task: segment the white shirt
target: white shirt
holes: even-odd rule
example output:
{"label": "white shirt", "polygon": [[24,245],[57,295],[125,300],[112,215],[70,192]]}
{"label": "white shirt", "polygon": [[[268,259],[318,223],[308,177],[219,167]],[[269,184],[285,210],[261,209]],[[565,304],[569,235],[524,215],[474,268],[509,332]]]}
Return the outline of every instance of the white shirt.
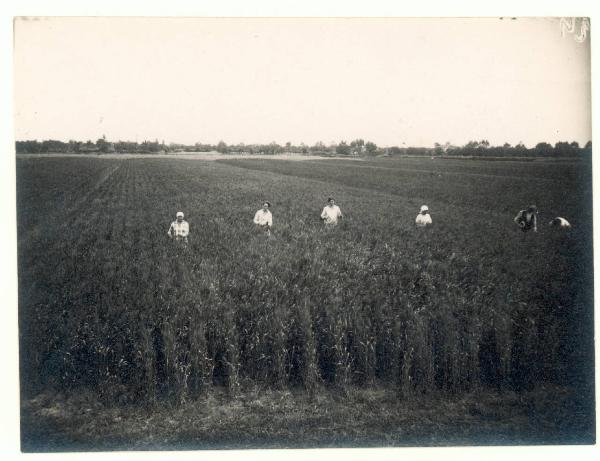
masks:
{"label": "white shirt", "polygon": [[327,205],[324,208],[321,214],[321,218],[325,220],[325,224],[330,224],[334,225],[337,224],[338,218],[343,218],[340,208],[336,205],[331,206]]}
{"label": "white shirt", "polygon": [[415,222],[418,227],[424,227],[432,224],[432,220],[430,215],[427,213],[428,214],[423,214],[419,213],[416,218]]}
{"label": "white shirt", "polygon": [[189,233],[189,225],[187,221],[182,220],[181,222],[176,221],[172,222],[168,232],[168,235],[176,237],[187,237]]}
{"label": "white shirt", "polygon": [[255,224],[262,226],[269,225],[267,226],[272,227],[272,215],[270,211],[268,210],[260,209],[255,213],[254,220],[253,220]]}

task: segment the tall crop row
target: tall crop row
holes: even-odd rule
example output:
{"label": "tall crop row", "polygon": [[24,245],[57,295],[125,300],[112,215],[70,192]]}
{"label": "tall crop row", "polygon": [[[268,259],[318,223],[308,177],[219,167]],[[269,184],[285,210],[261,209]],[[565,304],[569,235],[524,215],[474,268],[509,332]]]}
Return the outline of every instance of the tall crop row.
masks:
{"label": "tall crop row", "polygon": [[[403,185],[388,172],[382,176],[362,172],[359,189],[346,184],[350,166],[341,168],[342,179],[325,182],[302,177],[309,166],[284,165],[287,173],[251,170],[217,163],[159,160],[117,160],[35,159],[19,163],[19,256],[21,364],[23,390],[93,388],[106,401],[151,401],[169,396],[180,402],[199,396],[212,386],[224,386],[233,396],[249,387],[302,387],[313,393],[320,386],[393,386],[401,396],[417,392],[461,393],[481,386],[521,389],[546,381],[568,382],[588,347],[589,329],[578,335],[578,326],[590,321],[590,229],[583,220],[570,235],[523,235],[511,227],[511,213],[479,209],[479,219],[471,219],[473,210],[452,204],[474,200],[462,196],[465,186],[444,185],[449,201],[430,202],[423,187],[420,196],[401,196]],[[335,194],[347,217],[337,229],[324,229],[317,218],[324,198]],[[178,209],[184,210],[192,231],[188,247],[170,243],[165,232]],[[263,199],[272,199],[275,224],[271,238],[252,228],[251,218]],[[435,227],[422,232],[412,227],[415,204],[427,200],[434,210]],[[584,192],[574,191],[574,197],[562,201],[585,216]],[[489,184],[479,192],[488,194],[481,203],[502,200]],[[559,193],[550,189],[545,198],[557,209]],[[435,196],[441,195],[442,185],[436,185]],[[536,186],[531,194],[544,193]]]}

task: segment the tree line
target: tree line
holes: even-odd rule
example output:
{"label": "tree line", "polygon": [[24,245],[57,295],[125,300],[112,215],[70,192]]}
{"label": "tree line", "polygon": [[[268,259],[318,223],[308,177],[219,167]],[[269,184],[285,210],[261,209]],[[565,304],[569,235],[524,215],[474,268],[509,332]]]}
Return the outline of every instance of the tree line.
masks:
{"label": "tree line", "polygon": [[165,143],[157,140],[140,142],[134,141],[109,141],[103,136],[94,143],[90,140],[84,142],[72,140],[65,142],[54,140],[36,140],[16,141],[16,153],[63,153],[86,154],[127,153],[146,153],[155,154],[197,152],[217,152],[225,154],[271,155],[288,153],[294,154],[333,156],[406,156],[489,157],[578,157],[591,155],[593,142],[589,141],[582,147],[575,141],[571,142],[563,141],[557,142],[553,145],[546,142],[540,142],[530,149],[521,142],[513,146],[507,143],[501,146],[491,146],[488,140],[470,141],[465,145],[457,146],[447,142],[443,144],[435,142],[434,147],[401,147],[397,146],[381,147],[370,141],[356,139],[350,142],[343,141],[326,144],[320,141],[310,146],[303,143],[296,145],[288,142],[283,145],[273,142],[266,144],[228,144],[222,141],[216,144],[197,143],[191,144]]}

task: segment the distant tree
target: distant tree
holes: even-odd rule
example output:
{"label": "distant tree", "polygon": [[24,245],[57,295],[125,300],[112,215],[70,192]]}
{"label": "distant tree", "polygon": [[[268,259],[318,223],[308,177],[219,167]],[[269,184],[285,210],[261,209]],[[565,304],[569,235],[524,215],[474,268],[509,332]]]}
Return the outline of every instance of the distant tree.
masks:
{"label": "distant tree", "polygon": [[245,144],[243,143],[239,143],[235,145],[229,145],[229,147],[228,149],[229,153],[244,153],[248,151],[248,150]]}
{"label": "distant tree", "polygon": [[171,152],[181,152],[183,151],[185,146],[181,144],[174,143],[170,142],[168,146],[168,151]]}
{"label": "distant tree", "polygon": [[579,152],[579,145],[575,142],[571,143],[567,142],[557,142],[554,147],[554,150],[557,156],[569,156],[569,157],[577,155]]}
{"label": "distant tree", "polygon": [[73,153],[78,153],[80,149],[80,147],[82,143],[74,140],[69,140],[68,145],[68,152]]}
{"label": "distant tree", "polygon": [[512,150],[512,154],[519,156],[525,156],[528,154],[528,150],[526,146],[521,142],[519,142]]}
{"label": "distant tree", "polygon": [[370,154],[374,154],[377,150],[377,146],[375,143],[368,141],[365,145],[366,151]]}
{"label": "distant tree", "polygon": [[194,146],[190,146],[189,148],[183,149],[189,151],[204,152],[208,152],[216,150],[216,147],[209,144],[204,144],[199,142],[195,142]]}
{"label": "distant tree", "polygon": [[325,153],[328,149],[322,141],[319,141],[314,145],[310,148],[311,153],[312,152],[320,152]]}
{"label": "distant tree", "polygon": [[127,141],[119,141],[115,144],[115,148],[117,152],[124,153],[135,153],[140,151],[140,146],[137,142]]}
{"label": "distant tree", "polygon": [[[482,139],[484,140],[479,141],[473,140],[469,141],[464,147],[467,151],[481,150],[486,149],[490,147],[490,144],[488,140]],[[475,154],[477,152],[470,152],[471,154]]]}
{"label": "distant tree", "polygon": [[42,140],[40,151],[43,152],[59,152],[64,153],[68,152],[68,144],[57,140]]}
{"label": "distant tree", "polygon": [[444,149],[444,153],[447,155],[451,155],[455,154],[459,151],[459,147],[454,145],[449,142],[446,142],[443,147]]}
{"label": "distant tree", "polygon": [[41,144],[36,140],[32,140],[28,141],[16,141],[16,153],[37,153],[41,152]]}
{"label": "distant tree", "polygon": [[99,151],[103,153],[104,153],[108,152],[109,148],[109,144],[106,140],[105,136],[104,134],[101,138],[96,141],[96,146]]}
{"label": "distant tree", "polygon": [[228,148],[227,144],[224,141],[220,140],[216,147],[216,151],[222,153],[228,153]]}
{"label": "distant tree", "polygon": [[553,148],[551,144],[545,142],[541,142],[537,144],[536,145],[534,149],[536,155],[543,156],[548,156],[553,154]]}
{"label": "distant tree", "polygon": [[357,140],[353,140],[350,144],[351,152],[356,154],[360,154],[363,152],[365,143],[363,139],[355,139]]}
{"label": "distant tree", "polygon": [[283,152],[284,151],[283,147],[278,144],[275,142],[271,142],[270,144],[266,146],[265,151],[265,153],[272,155]]}
{"label": "distant tree", "polygon": [[337,145],[336,149],[336,153],[339,155],[350,155],[351,151],[351,147],[344,141],[342,141]]}

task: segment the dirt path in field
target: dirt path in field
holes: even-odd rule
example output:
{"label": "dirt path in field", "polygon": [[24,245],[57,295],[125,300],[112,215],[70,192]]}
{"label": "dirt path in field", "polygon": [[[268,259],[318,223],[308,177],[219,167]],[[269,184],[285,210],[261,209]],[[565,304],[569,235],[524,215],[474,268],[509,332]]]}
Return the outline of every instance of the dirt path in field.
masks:
{"label": "dirt path in field", "polygon": [[364,158],[350,157],[328,157],[311,155],[291,154],[278,154],[274,155],[254,154],[223,154],[215,152],[191,152],[189,153],[159,154],[103,154],[99,155],[93,154],[75,154],[55,153],[33,154],[18,154],[17,158],[37,158],[60,157],[106,158],[111,159],[161,158],[176,159],[201,160],[240,159],[269,159],[299,161],[318,160],[339,160],[364,161]]}

